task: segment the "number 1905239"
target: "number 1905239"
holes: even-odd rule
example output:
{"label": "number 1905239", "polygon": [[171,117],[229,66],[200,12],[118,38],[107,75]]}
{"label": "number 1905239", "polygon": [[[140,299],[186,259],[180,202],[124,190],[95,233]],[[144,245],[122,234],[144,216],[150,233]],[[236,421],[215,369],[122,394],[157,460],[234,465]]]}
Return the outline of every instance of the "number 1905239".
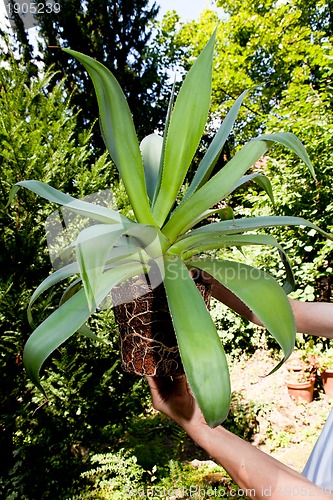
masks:
{"label": "number 1905239", "polygon": [[11,3],[7,2],[6,7],[7,7],[7,11],[11,16],[15,13],[20,15],[23,14],[30,14],[35,15],[42,14],[59,13],[61,9],[60,4],[55,2],[47,2],[43,3],[31,2],[22,2],[19,1]]}

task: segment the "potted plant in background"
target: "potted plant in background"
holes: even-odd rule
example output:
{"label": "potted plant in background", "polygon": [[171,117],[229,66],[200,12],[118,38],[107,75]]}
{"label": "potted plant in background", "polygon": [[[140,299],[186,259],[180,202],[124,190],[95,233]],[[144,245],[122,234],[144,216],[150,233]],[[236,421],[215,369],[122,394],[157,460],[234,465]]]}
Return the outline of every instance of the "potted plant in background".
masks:
{"label": "potted plant in background", "polygon": [[310,403],[313,399],[314,388],[316,379],[317,363],[316,357],[312,353],[305,349],[299,349],[294,351],[288,360],[285,364],[286,374],[285,381],[290,397],[297,401],[302,400]]}
{"label": "potted plant in background", "polygon": [[318,358],[318,370],[319,370],[323,386],[325,393],[328,397],[333,398],[333,347],[330,347],[324,350],[321,350],[320,354]]}
{"label": "potted plant in background", "polygon": [[[234,219],[231,210],[219,222],[210,222],[207,218],[218,211],[216,205],[241,185],[250,180],[257,182],[274,199],[269,179],[259,173],[245,174],[248,170],[275,142],[288,147],[305,162],[314,177],[314,172],[304,147],[292,133],[278,133],[259,136],[241,148],[229,162],[213,175],[213,170],[233,125],[246,92],[237,99],[216,134],[188,186],[184,182],[202,136],[209,113],[215,31],[188,73],[176,98],[172,93],[163,136],[152,134],[139,143],[125,96],[115,78],[102,64],[78,52],[63,49],[84,65],[93,81],[99,106],[101,128],[106,146],[118,169],[134,213],[133,218],[127,217],[113,209],[73,198],[41,182],[30,180],[20,181],[12,188],[11,201],[20,187],[24,187],[88,220],[93,224],[75,234],[62,255],[74,251],[74,258],[45,279],[34,293],[29,305],[29,317],[32,322],[31,307],[41,293],[66,278],[77,278],[69,286],[59,307],[35,329],[26,344],[23,357],[26,369],[33,382],[42,390],[39,372],[44,360],[66,340],[78,331],[94,338],[85,322],[111,293],[116,307],[123,306],[125,328],[132,321],[128,305],[132,301],[135,311],[138,299],[150,294],[146,317],[143,312],[136,331],[126,332],[131,335],[130,350],[122,359],[140,359],[131,364],[138,373],[167,375],[184,370],[192,390],[209,425],[216,426],[226,418],[230,403],[230,386],[227,362],[217,331],[195,282],[203,270],[229,288],[255,313],[284,350],[284,356],[279,366],[292,353],[295,336],[295,323],[286,294],[293,288],[293,275],[287,256],[280,245],[271,235],[254,233],[258,229],[282,225],[300,225],[314,228],[327,237],[333,238],[303,218],[270,216]],[[286,279],[283,287],[266,272],[242,263],[223,259],[223,249],[235,246],[240,248],[247,245],[269,245],[277,249],[286,270]],[[171,317],[161,340],[154,331],[151,339],[145,331],[152,327],[163,307]],[[171,351],[175,352],[176,362],[169,358]],[[221,253],[216,258],[210,254],[217,250]],[[166,362],[158,361],[166,356]],[[139,343],[132,342],[135,336]],[[151,314],[155,306],[155,317]]]}

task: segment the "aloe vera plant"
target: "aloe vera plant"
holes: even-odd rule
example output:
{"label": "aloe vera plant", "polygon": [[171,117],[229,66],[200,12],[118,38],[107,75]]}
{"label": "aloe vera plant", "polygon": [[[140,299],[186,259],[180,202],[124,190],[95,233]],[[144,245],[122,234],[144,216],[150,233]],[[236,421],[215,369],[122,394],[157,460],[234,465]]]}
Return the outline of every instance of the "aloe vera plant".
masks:
{"label": "aloe vera plant", "polygon": [[[234,219],[230,210],[219,222],[209,222],[208,217],[218,211],[215,206],[243,183],[253,179],[273,198],[272,188],[268,179],[260,174],[245,175],[248,169],[276,143],[286,146],[304,161],[311,174],[315,175],[306,151],[298,139],[291,133],[278,133],[259,136],[248,143],[217,173],[212,173],[245,96],[246,91],[236,100],[212,141],[188,187],[184,190],[184,181],[201,139],[209,113],[213,54],[215,39],[214,33],[186,76],[176,99],[172,94],[163,135],[151,134],[139,144],[127,101],[115,77],[99,62],[76,51],[63,49],[83,64],[93,81],[99,106],[101,128],[106,146],[120,174],[135,216],[132,220],[115,210],[74,198],[38,181],[30,180],[19,182],[11,189],[11,201],[19,188],[23,187],[92,221],[92,225],[82,230],[69,245],[75,252],[76,258],[48,276],[32,295],[28,310],[30,321],[32,305],[45,290],[67,278],[76,277],[60,306],[33,331],[24,348],[24,362],[28,375],[41,390],[40,369],[46,358],[67,339],[78,331],[95,338],[85,323],[118,283],[144,272],[157,271],[164,286],[184,369],[191,388],[209,425],[216,426],[224,420],[228,412],[230,400],[229,372],[224,350],[211,317],[191,276],[190,270],[195,269],[208,273],[238,296],[259,318],[282,348],[284,355],[280,365],[293,351],[296,324],[286,295],[293,288],[293,274],[286,254],[278,242],[268,234],[257,234],[256,230],[269,227],[299,225],[314,228],[326,237],[332,237],[303,218],[270,216]],[[275,247],[285,266],[286,278],[283,287],[266,272],[243,263],[223,259],[223,249],[235,246],[240,248],[248,245],[266,245]],[[219,259],[210,254],[219,249]]]}

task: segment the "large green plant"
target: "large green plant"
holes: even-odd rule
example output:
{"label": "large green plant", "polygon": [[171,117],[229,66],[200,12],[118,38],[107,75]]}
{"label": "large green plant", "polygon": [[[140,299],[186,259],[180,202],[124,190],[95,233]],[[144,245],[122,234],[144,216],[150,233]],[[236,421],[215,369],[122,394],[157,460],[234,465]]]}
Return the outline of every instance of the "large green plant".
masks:
{"label": "large green plant", "polygon": [[[257,229],[280,225],[306,225],[328,235],[300,217],[268,217],[229,219],[209,223],[207,217],[218,210],[213,207],[242,184],[251,179],[260,184],[272,198],[271,186],[267,178],[259,174],[245,175],[246,171],[276,142],[288,147],[304,161],[313,175],[313,170],[305,149],[293,134],[281,133],[260,136],[248,143],[217,174],[211,175],[226,140],[232,128],[245,93],[236,101],[207,150],[185,194],[183,184],[204,130],[210,106],[212,62],[215,37],[215,32],[188,73],[175,101],[171,100],[163,137],[153,134],[144,139],[140,147],[127,102],[115,77],[100,63],[78,52],[63,49],[84,64],[93,81],[99,105],[101,127],[106,145],[124,183],[136,220],[130,220],[115,210],[76,199],[39,182],[31,180],[20,182],[12,188],[11,199],[20,187],[25,187],[45,198],[94,221],[94,225],[83,229],[69,246],[77,252],[75,260],[56,271],[44,280],[32,296],[29,309],[41,293],[64,278],[79,275],[75,287],[71,285],[60,307],[34,330],[25,347],[24,364],[31,379],[42,390],[39,374],[43,362],[61,344],[78,331],[92,335],[83,324],[118,283],[143,272],[154,274],[157,268],[163,281],[183,364],[190,386],[209,425],[216,426],[227,416],[230,402],[229,373],[224,351],[212,320],[189,272],[192,268],[207,272],[232,291],[255,313],[284,350],[283,362],[292,352],[295,335],[295,322],[286,294],[292,287],[293,278],[288,259],[278,242],[269,235],[252,233]],[[286,281],[283,288],[268,273],[241,263],[213,258],[209,254],[213,250],[246,245],[269,245],[277,249],[286,267]]]}

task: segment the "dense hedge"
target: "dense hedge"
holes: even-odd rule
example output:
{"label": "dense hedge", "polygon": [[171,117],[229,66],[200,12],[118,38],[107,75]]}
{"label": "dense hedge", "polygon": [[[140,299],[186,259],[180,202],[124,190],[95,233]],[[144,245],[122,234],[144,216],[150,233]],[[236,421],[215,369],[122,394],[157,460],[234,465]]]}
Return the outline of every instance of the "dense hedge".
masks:
{"label": "dense hedge", "polygon": [[[1,191],[0,290],[1,303],[0,322],[0,367],[1,375],[0,412],[0,487],[6,498],[64,498],[80,475],[91,449],[97,451],[120,439],[130,416],[142,413],[146,390],[138,380],[123,373],[119,366],[117,334],[111,311],[101,313],[96,327],[105,342],[100,344],[79,336],[60,349],[45,368],[44,379],[49,401],[45,401],[28,380],[22,365],[22,349],[31,331],[26,314],[29,298],[36,287],[51,271],[44,224],[46,219],[56,208],[24,190],[20,191],[11,206],[7,206],[9,191],[15,182],[26,179],[37,179],[78,197],[82,197],[110,186],[114,179],[115,168],[105,154],[95,162],[91,162],[90,129],[76,138],[75,130],[77,117],[71,109],[70,96],[64,97],[62,84],[55,86],[50,93],[45,90],[52,76],[50,72],[31,79],[26,69],[12,56],[5,65],[0,66],[0,113],[1,167],[0,186]],[[37,323],[57,302],[60,291],[46,293],[38,303],[34,314]]]}

